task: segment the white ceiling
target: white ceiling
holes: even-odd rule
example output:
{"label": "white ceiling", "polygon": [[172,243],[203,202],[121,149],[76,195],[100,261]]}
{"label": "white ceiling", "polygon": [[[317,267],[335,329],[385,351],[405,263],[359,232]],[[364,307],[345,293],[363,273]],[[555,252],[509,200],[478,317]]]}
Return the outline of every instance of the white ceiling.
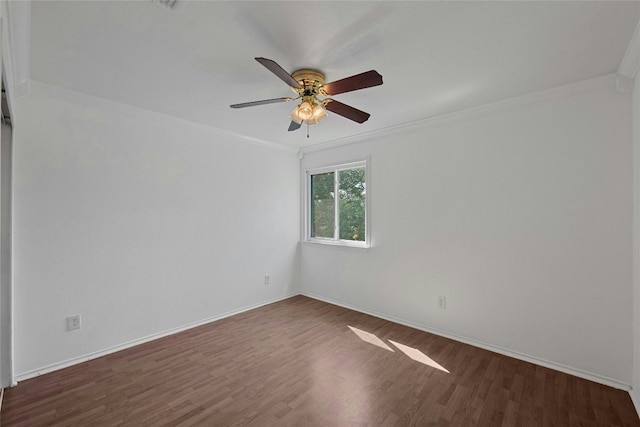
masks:
{"label": "white ceiling", "polygon": [[[34,1],[31,6],[30,75],[32,79],[193,121],[251,138],[273,142],[297,148],[337,140],[615,72],[619,65],[640,16],[640,2],[233,2],[188,1],[176,12],[150,1]],[[335,96],[335,99],[371,113],[370,120],[361,125],[331,113],[323,123],[312,127],[310,140],[303,129],[287,133],[293,103],[273,104],[242,109],[230,109],[229,104],[293,95],[288,86],[253,59],[260,56],[273,59],[289,72],[302,68],[322,69],[329,82],[375,68],[383,77],[384,85]]]}

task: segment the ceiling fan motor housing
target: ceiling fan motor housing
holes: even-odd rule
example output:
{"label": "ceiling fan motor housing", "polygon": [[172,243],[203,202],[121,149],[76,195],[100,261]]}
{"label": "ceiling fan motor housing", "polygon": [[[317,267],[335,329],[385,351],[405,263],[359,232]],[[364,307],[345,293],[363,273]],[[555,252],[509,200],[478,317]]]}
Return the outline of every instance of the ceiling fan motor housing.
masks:
{"label": "ceiling fan motor housing", "polygon": [[303,88],[301,89],[292,88],[295,92],[304,97],[312,97],[318,95],[320,89],[325,83],[325,76],[321,71],[310,69],[300,69],[291,74],[296,81],[298,81]]}

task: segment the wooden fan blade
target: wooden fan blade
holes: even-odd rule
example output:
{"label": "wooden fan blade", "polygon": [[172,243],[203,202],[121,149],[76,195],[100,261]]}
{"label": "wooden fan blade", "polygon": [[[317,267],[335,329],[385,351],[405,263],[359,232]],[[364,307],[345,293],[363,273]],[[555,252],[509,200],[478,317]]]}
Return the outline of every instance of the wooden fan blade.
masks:
{"label": "wooden fan blade", "polygon": [[330,99],[325,105],[326,109],[358,123],[362,123],[368,120],[370,116],[370,114],[340,102]]}
{"label": "wooden fan blade", "polygon": [[347,92],[366,88],[383,84],[382,76],[375,70],[371,70],[366,72],[322,85],[322,90],[329,96]]}
{"label": "wooden fan blade", "polygon": [[274,61],[272,60],[260,57],[257,57],[254,59],[260,63],[282,80],[290,86],[299,89],[303,89],[303,87],[287,72]]}
{"label": "wooden fan blade", "polygon": [[230,105],[231,108],[242,108],[261,105],[276,103],[283,102],[287,102],[292,100],[292,98],[284,97],[282,98],[277,98],[250,102],[235,104]]}
{"label": "wooden fan blade", "polygon": [[300,128],[302,124],[303,123],[298,123],[292,120],[289,126],[288,131],[294,131]]}

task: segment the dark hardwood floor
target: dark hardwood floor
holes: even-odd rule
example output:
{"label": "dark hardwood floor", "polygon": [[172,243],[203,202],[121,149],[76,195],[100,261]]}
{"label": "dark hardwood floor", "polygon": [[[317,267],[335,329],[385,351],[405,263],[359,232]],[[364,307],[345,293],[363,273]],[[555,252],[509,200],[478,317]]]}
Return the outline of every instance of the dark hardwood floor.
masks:
{"label": "dark hardwood floor", "polygon": [[168,337],[22,382],[5,392],[2,416],[2,426],[141,426],[148,425],[199,426],[393,426],[397,425],[506,426],[640,426],[639,420],[628,393],[373,317],[304,297],[298,296]]}

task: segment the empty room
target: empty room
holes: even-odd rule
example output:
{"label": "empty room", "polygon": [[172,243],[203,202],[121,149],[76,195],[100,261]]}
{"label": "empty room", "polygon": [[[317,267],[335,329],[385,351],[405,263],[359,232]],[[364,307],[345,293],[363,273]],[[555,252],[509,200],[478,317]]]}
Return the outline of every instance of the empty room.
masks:
{"label": "empty room", "polygon": [[2,97],[0,151],[0,420],[3,426],[393,426],[397,425],[506,426],[640,426],[640,82],[640,1],[411,2],[359,1],[312,2],[150,0],[128,1],[0,1]]}

